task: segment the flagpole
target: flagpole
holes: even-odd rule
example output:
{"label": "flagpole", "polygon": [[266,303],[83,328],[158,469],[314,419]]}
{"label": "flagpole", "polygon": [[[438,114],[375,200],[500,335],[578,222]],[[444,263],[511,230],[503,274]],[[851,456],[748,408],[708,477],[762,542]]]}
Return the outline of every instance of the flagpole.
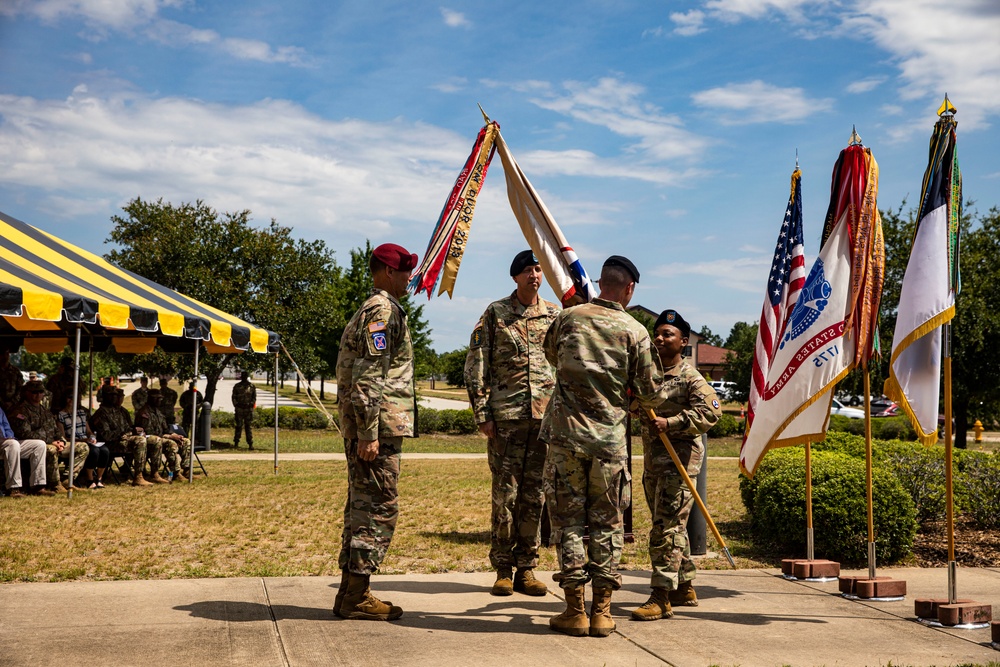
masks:
{"label": "flagpole", "polygon": [[[733,569],[738,569],[732,557],[725,542],[710,515],[707,507],[698,493],[696,485],[690,477],[666,434],[660,431],[659,436],[677,470],[686,484],[723,552]],[[655,423],[657,415],[651,408],[644,408],[650,422]]]}
{"label": "flagpole", "polygon": [[955,558],[953,484],[953,468],[952,397],[952,374],[951,331],[950,323],[946,323],[942,326],[944,375],[945,461],[946,503],[946,513],[948,556],[948,592],[949,604],[957,604],[957,583],[956,579],[957,569]]}
{"label": "flagpole", "polygon": [[814,552],[814,534],[813,523],[812,500],[811,459],[811,442],[805,443],[805,476],[806,518],[807,560],[811,561],[815,559]]}
{"label": "flagpole", "polygon": [[871,422],[870,383],[870,371],[866,364],[863,370],[864,381],[865,433],[866,481],[867,509],[868,553],[869,579],[874,580],[876,576],[873,505],[873,479],[872,443]]}

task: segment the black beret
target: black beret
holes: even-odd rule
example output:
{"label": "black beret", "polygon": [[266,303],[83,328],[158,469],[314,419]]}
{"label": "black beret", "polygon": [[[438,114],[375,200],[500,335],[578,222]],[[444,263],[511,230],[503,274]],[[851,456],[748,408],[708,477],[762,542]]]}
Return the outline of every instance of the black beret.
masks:
{"label": "black beret", "polygon": [[640,275],[638,270],[635,266],[632,261],[625,257],[616,255],[611,255],[605,262],[603,266],[617,266],[626,270],[632,277],[635,283],[638,283]]}
{"label": "black beret", "polygon": [[512,277],[521,273],[526,267],[540,264],[530,249],[519,252],[514,258],[510,267],[510,274]]}
{"label": "black beret", "polygon": [[668,324],[678,329],[683,337],[689,337],[691,329],[690,324],[678,313],[675,310],[669,309],[663,311],[657,319],[654,326],[654,330],[664,324]]}

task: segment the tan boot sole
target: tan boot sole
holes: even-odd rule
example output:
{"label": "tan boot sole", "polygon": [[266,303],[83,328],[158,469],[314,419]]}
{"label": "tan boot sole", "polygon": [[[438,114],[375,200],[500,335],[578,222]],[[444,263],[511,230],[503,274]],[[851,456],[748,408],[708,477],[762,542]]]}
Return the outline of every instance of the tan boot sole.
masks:
{"label": "tan boot sole", "polygon": [[402,616],[403,612],[400,610],[396,613],[391,612],[387,614],[372,614],[360,611],[356,611],[345,614],[341,617],[348,620],[361,620],[384,621],[391,621],[396,620]]}
{"label": "tan boot sole", "polygon": [[591,626],[589,629],[589,636],[594,637],[606,637],[613,633],[616,629],[616,625],[614,624],[610,627],[595,627]]}
{"label": "tan boot sole", "polygon": [[550,629],[557,632],[571,636],[578,637],[583,637],[588,635],[589,630],[589,626],[577,627],[557,627],[550,622]]}

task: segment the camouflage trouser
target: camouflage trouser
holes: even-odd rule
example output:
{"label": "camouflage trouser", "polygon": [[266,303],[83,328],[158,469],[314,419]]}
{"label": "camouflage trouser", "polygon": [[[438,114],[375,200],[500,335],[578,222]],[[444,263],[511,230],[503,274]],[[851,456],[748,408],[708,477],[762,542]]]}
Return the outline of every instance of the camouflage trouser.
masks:
{"label": "camouflage trouser", "polygon": [[357,454],[357,439],[345,440],[345,453],[347,460],[348,484],[348,495],[345,503],[341,550],[339,556],[339,568],[356,574],[371,575],[377,570],[387,551],[393,536],[399,514],[397,486],[400,468],[401,436],[379,439],[380,446],[378,455],[371,462],[360,459]]}
{"label": "camouflage trouser", "polygon": [[253,408],[235,408],[235,426],[234,445],[239,444],[241,433],[245,430],[247,444],[253,445],[252,423],[253,417]]}
{"label": "camouflage trouser", "polygon": [[497,437],[490,440],[488,450],[489,465],[492,475],[492,516],[490,562],[495,569],[510,567],[533,568],[537,566],[540,541],[541,514],[544,503],[543,477],[547,446],[538,439],[540,420],[496,421]]}
{"label": "camouflage trouser", "polygon": [[[617,591],[621,585],[621,577],[617,572],[624,541],[622,510],[631,504],[631,479],[624,460],[604,460],[584,455],[562,447],[550,445],[545,468],[545,491],[552,530],[552,541],[556,544],[558,560],[562,576],[560,587],[573,588],[592,580],[598,586],[610,586]],[[584,539],[585,525],[589,531],[589,544],[585,552]]]}
{"label": "camouflage trouser", "polygon": [[149,435],[145,436],[146,448],[146,460],[148,460],[150,467],[150,475],[156,475],[159,470],[161,462],[161,457],[163,445],[163,440],[158,436]]}
{"label": "camouflage trouser", "polygon": [[[53,487],[57,485],[60,479],[58,471],[58,463],[59,459],[63,459],[68,463],[70,452],[70,445],[68,441],[65,447],[60,453],[53,444],[46,444],[46,478],[48,486]],[[73,477],[75,481],[78,478],[83,466],[89,452],[89,445],[84,442],[75,442],[74,456]]]}
{"label": "camouflage trouser", "polygon": [[[696,569],[690,555],[690,547],[686,527],[695,500],[666,450],[661,446],[646,448],[643,478],[644,492],[651,512],[652,524],[649,536],[649,551],[652,567],[651,586],[676,590],[680,583],[694,580]],[[705,456],[700,439],[696,441],[672,440],[675,451],[693,480],[700,471]]]}
{"label": "camouflage trouser", "polygon": [[178,461],[179,459],[181,469],[189,469],[191,464],[191,448],[189,439],[183,438],[179,443],[175,440],[170,438],[160,437],[162,455],[165,459],[165,470],[169,472],[178,473]]}
{"label": "camouflage trouser", "polygon": [[124,456],[129,465],[130,471],[133,476],[142,472],[146,458],[147,446],[145,437],[137,435],[123,435],[118,444],[110,447],[112,455],[112,457]]}

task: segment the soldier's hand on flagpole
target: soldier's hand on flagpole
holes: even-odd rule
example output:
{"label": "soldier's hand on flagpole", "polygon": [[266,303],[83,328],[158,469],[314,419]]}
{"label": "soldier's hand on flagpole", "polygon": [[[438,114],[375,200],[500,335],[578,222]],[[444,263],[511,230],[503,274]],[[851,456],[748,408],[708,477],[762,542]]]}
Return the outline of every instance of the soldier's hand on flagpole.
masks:
{"label": "soldier's hand on flagpole", "polygon": [[358,439],[358,457],[367,462],[373,461],[377,457],[379,450],[379,440],[366,440]]}
{"label": "soldier's hand on flagpole", "polygon": [[666,433],[668,430],[668,422],[666,418],[660,417],[656,417],[653,423],[653,427],[657,433]]}
{"label": "soldier's hand on flagpole", "polygon": [[495,421],[491,420],[479,424],[479,431],[484,435],[491,439],[496,438],[496,428]]}

